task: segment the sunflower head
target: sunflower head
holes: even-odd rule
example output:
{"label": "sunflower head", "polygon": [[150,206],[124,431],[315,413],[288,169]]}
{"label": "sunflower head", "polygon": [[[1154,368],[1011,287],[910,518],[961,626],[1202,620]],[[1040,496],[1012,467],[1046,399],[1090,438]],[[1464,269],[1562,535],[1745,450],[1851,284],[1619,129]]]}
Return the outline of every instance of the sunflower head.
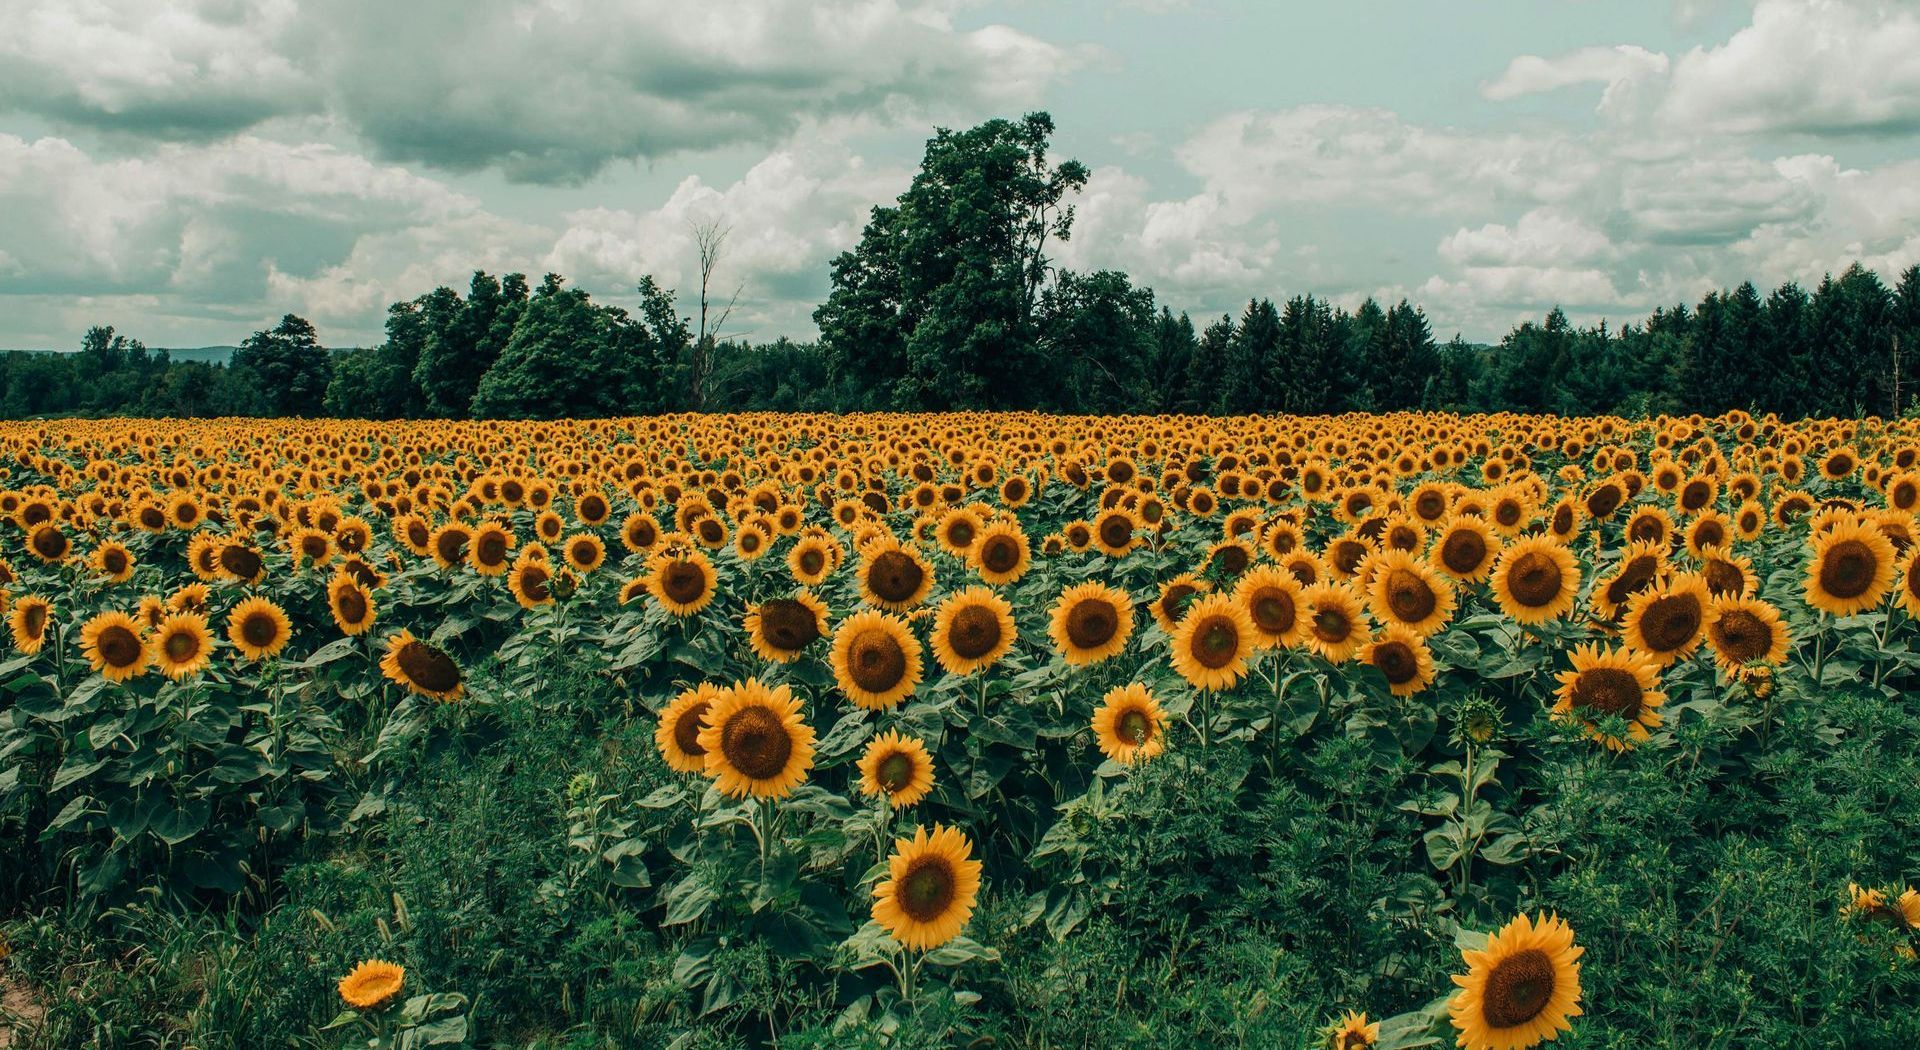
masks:
{"label": "sunflower head", "polygon": [[165,617],[154,631],[151,643],[155,665],[168,677],[177,680],[191,676],[207,666],[213,652],[214,640],[205,616],[196,612],[176,612]]}
{"label": "sunflower head", "polygon": [[743,622],[753,649],[761,658],[778,663],[788,663],[798,658],[807,648],[827,633],[828,621],[826,605],[803,589],[791,597],[769,599],[749,611]]}
{"label": "sunflower head", "polygon": [[890,614],[867,610],[845,618],[835,632],[830,659],[838,687],[858,705],[873,710],[885,710],[894,707],[912,693],[922,675],[922,648],[904,621]]}
{"label": "sunflower head", "polygon": [[680,694],[659,715],[655,736],[657,746],[669,767],[679,773],[705,773],[707,769],[705,748],[699,738],[713,705],[725,692],[721,687],[708,683],[702,683]]}
{"label": "sunflower head", "polygon": [[1050,613],[1049,636],[1067,664],[1074,666],[1085,666],[1110,658],[1124,649],[1132,633],[1134,622],[1132,600],[1124,591],[1097,582],[1089,582],[1070,587],[1063,591]]}
{"label": "sunflower head", "polygon": [[1556,916],[1540,916],[1536,921],[1523,914],[1489,937],[1485,949],[1462,951],[1469,973],[1451,978],[1460,989],[1448,1003],[1452,1024],[1459,1032],[1459,1044],[1469,1050],[1510,1050],[1553,1039],[1571,1028],[1570,1019],[1581,1015],[1580,958],[1584,950],[1574,945],[1572,928]]}
{"label": "sunflower head", "polygon": [[1144,685],[1136,683],[1117,687],[1107,692],[1093,716],[1092,725],[1100,751],[1110,759],[1128,765],[1154,758],[1164,752],[1167,716],[1158,702]]}
{"label": "sunflower head", "polygon": [[697,738],[704,753],[705,770],[722,793],[730,797],[783,798],[804,782],[813,763],[815,732],[800,717],[801,702],[786,685],[769,688],[753,678],[726,690],[712,700]]}
{"label": "sunflower head", "polygon": [[1630,648],[1605,650],[1592,642],[1575,648],[1571,655],[1572,669],[1560,674],[1554,715],[1579,725],[1586,736],[1613,751],[1625,751],[1649,739],[1650,731],[1663,723],[1659,709],[1667,699],[1659,689],[1659,666],[1644,654]]}
{"label": "sunflower head", "polygon": [[1248,657],[1255,647],[1257,632],[1246,610],[1228,594],[1213,594],[1195,602],[1176,626],[1172,639],[1172,663],[1178,673],[1196,689],[1211,690],[1230,688],[1246,674]]}
{"label": "sunflower head", "polygon": [[898,839],[888,862],[889,878],[875,885],[872,917],[897,942],[909,948],[925,951],[942,946],[960,934],[976,905],[982,864],[971,858],[972,844],[960,830],[936,824],[931,833],[924,827],[917,827],[913,839]]}
{"label": "sunflower head", "polygon": [[338,982],[338,993],[345,1004],[357,1010],[377,1010],[387,1005],[397,998],[405,983],[405,972],[403,967],[383,960],[371,959],[362,962]]}
{"label": "sunflower head", "polygon": [[381,668],[384,676],[415,694],[438,700],[456,700],[464,694],[463,674],[450,655],[437,646],[417,638],[408,630],[403,629],[388,636]]}
{"label": "sunflower head", "polygon": [[858,764],[861,792],[870,797],[885,798],[892,807],[903,809],[917,804],[931,792],[934,781],[932,760],[923,741],[889,730],[869,742]]}
{"label": "sunflower head", "polygon": [[263,597],[256,596],[242,601],[231,610],[228,617],[228,639],[250,661],[261,660],[280,652],[291,638],[291,627],[287,614],[275,603]]}

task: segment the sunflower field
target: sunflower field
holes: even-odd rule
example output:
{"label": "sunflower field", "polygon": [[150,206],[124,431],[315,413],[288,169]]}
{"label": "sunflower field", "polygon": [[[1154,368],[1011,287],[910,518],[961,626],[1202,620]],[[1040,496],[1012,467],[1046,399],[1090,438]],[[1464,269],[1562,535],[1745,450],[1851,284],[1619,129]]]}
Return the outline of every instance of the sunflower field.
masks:
{"label": "sunflower field", "polygon": [[1440,415],[1210,418],[1004,414],[679,416],[572,422],[92,421],[0,425],[0,994],[0,1044],[54,1047],[1474,1047],[1915,1047],[1920,1036],[1920,423],[1761,417],[1639,419]]}

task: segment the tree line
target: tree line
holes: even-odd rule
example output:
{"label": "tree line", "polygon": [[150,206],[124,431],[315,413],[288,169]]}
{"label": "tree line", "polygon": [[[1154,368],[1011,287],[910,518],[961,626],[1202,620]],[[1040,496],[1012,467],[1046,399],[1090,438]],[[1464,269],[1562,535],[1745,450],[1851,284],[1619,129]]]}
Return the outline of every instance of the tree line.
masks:
{"label": "tree line", "polygon": [[1912,362],[1920,345],[1920,266],[1907,269],[1892,286],[1858,263],[1810,291],[1790,281],[1764,297],[1751,281],[1624,325],[1575,327],[1558,307],[1491,346],[1436,340],[1423,310],[1405,301],[1345,308],[1313,295],[1252,299],[1239,313],[1194,321],[1118,271],[1075,272],[1053,266],[1047,249],[1072,237],[1073,195],[1091,175],[1078,161],[1050,159],[1053,120],[1042,112],[934,135],[912,184],[892,204],[874,208],[858,243],[832,261],[830,295],[814,313],[817,341],[727,339],[708,328],[708,286],[725,232],[702,228],[698,325],[651,276],[639,279],[634,311],[598,302],[552,273],[532,287],[525,275],[474,273],[465,294],[444,286],[389,307],[379,345],[329,351],[310,323],[294,315],[248,337],[226,364],[171,361],[107,326],[89,329],[77,354],[11,353],[0,359],[0,413],[9,418],[69,414],[341,416],[368,418],[560,418],[682,411],[1026,409],[1092,413],[1305,414],[1416,409],[1642,415],[1743,409],[1792,417],[1906,413],[1920,393]]}

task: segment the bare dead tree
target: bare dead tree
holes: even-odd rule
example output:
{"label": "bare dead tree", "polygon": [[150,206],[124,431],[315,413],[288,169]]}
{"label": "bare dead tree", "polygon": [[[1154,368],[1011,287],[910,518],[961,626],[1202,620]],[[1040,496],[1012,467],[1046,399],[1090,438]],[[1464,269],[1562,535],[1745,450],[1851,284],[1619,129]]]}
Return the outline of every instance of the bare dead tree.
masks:
{"label": "bare dead tree", "polygon": [[724,256],[726,243],[732,226],[713,218],[692,223],[700,276],[699,313],[699,326],[691,364],[690,389],[693,405],[696,409],[704,407],[707,383],[712,373],[714,347],[745,285],[737,286],[727,305],[710,324],[711,294],[714,275]]}

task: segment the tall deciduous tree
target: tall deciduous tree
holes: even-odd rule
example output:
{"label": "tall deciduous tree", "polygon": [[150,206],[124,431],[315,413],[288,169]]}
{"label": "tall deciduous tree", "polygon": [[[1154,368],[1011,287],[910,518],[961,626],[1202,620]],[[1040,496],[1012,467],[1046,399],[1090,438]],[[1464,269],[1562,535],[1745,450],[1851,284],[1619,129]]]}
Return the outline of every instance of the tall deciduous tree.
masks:
{"label": "tall deciduous tree", "polygon": [[297,315],[286,314],[274,328],[254,332],[236,351],[230,364],[233,370],[250,374],[267,413],[278,416],[314,416],[322,413],[331,369],[328,351],[320,345],[313,325]]}

